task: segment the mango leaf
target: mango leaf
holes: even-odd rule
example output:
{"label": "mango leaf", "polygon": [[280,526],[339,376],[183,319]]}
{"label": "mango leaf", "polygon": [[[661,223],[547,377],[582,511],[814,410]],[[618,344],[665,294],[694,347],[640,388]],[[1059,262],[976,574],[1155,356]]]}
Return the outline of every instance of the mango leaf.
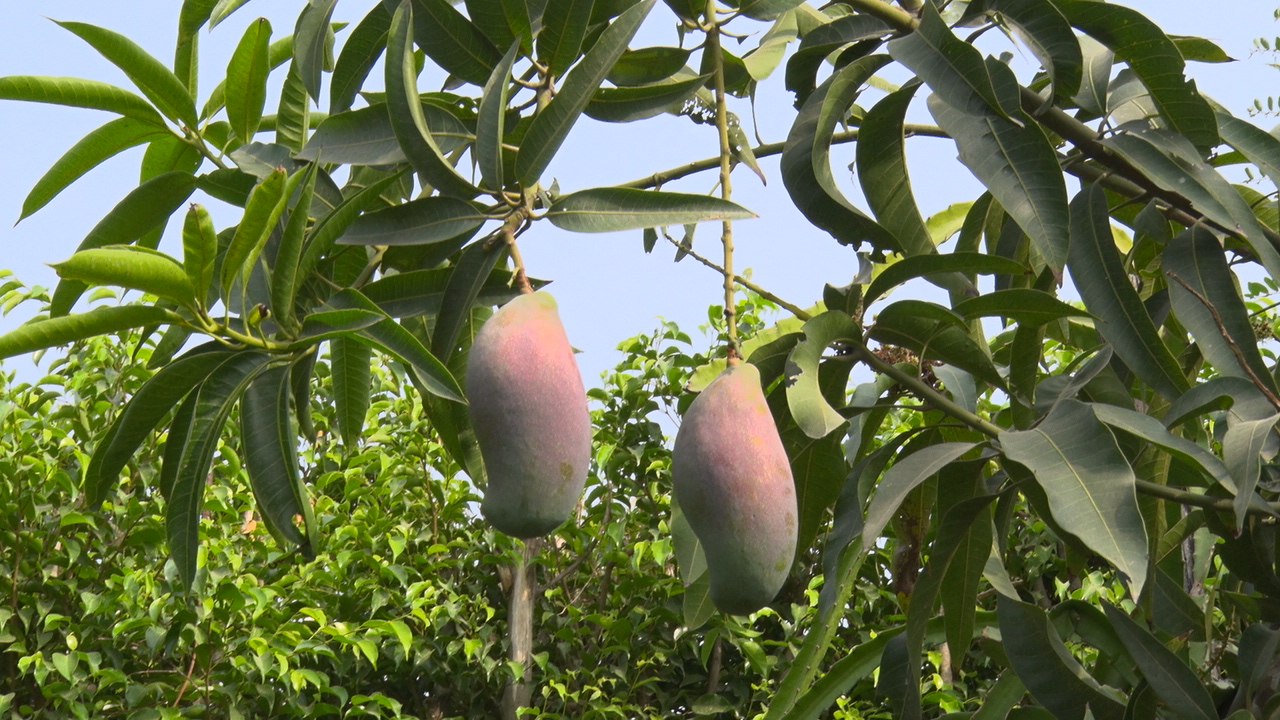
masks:
{"label": "mango leaf", "polygon": [[1235,62],[1223,49],[1210,40],[1200,37],[1180,35],[1168,35],[1170,39],[1178,49],[1184,60],[1213,64]]}
{"label": "mango leaf", "polygon": [[833,53],[853,43],[878,39],[891,33],[892,29],[884,21],[866,14],[857,13],[839,17],[804,33],[799,46],[788,61],[785,73],[785,88],[796,94],[797,105],[803,105],[815,88],[817,73],[827,58]]}
{"label": "mango leaf", "polygon": [[945,308],[921,301],[905,300],[890,304],[878,314],[875,324],[868,333],[870,337],[885,343],[907,348],[918,354],[955,366],[994,386],[1003,387],[1004,380],[985,351],[972,337],[964,319]]}
{"label": "mango leaf", "polygon": [[192,128],[198,127],[198,118],[192,97],[183,83],[173,72],[130,39],[116,32],[85,23],[53,21],[82,39],[125,73],[146,98],[168,118]]}
{"label": "mango leaf", "polygon": [[739,13],[757,20],[770,20],[778,18],[798,6],[803,4],[803,0],[746,0],[738,6]]}
{"label": "mango leaf", "polygon": [[1233,423],[1222,439],[1222,452],[1227,467],[1236,483],[1236,496],[1234,502],[1237,532],[1242,530],[1260,477],[1263,461],[1263,454],[1268,444],[1274,445],[1276,424],[1280,419],[1280,414],[1274,414],[1264,418]]}
{"label": "mango leaf", "polygon": [[249,26],[233,54],[227,69],[227,79],[224,91],[227,116],[233,131],[243,142],[250,142],[256,133],[265,107],[267,81],[270,70],[268,53],[272,28],[267,18],[260,18]]}
{"label": "mango leaf", "polygon": [[1280,183],[1280,139],[1248,122],[1236,118],[1220,110],[1216,116],[1222,140],[1244,156],[1275,183]]}
{"label": "mango leaf", "polygon": [[310,105],[308,93],[302,78],[298,62],[295,60],[291,63],[283,84],[275,122],[276,136],[276,143],[284,146],[295,152],[300,151],[306,143],[307,133],[310,127]]}
{"label": "mango leaf", "polygon": [[937,253],[916,203],[907,170],[903,129],[904,117],[920,83],[909,83],[901,89],[886,96],[866,113],[859,128],[859,137],[856,146],[856,175],[868,203],[880,224],[896,238],[906,256]]}
{"label": "mango leaf", "polygon": [[186,307],[195,307],[195,291],[181,263],[156,251],[132,246],[110,246],[79,251],[66,261],[52,265],[59,277],[92,285],[105,285],[137,290],[173,300]]}
{"label": "mango leaf", "polygon": [[336,242],[359,216],[363,212],[386,202],[381,197],[384,191],[404,175],[404,170],[382,178],[355,193],[345,200],[329,214],[315,224],[309,234],[299,266],[299,278],[308,278],[320,260],[328,254]]}
{"label": "mango leaf", "polygon": [[671,78],[685,68],[691,53],[689,49],[666,46],[654,46],[625,51],[609,72],[606,79],[620,87],[628,87],[655,84]]}
{"label": "mango leaf", "polygon": [[194,416],[194,410],[199,393],[194,391],[189,393],[175,411],[166,435],[158,487],[161,494],[167,501],[172,497],[172,491],[177,477],[180,464]]}
{"label": "mango leaf", "polygon": [[[966,530],[957,538],[954,552],[942,578],[939,591],[944,617],[944,627],[948,645],[957,666],[963,664],[974,634],[980,581],[991,552],[993,537],[992,513],[989,506],[982,506]],[[944,525],[951,511],[966,513],[965,502],[986,495],[984,471],[987,459],[953,463],[939,472],[938,481],[937,517],[943,518]]]}
{"label": "mango leaf", "polygon": [[482,92],[478,113],[474,151],[476,162],[486,186],[494,190],[501,190],[505,184],[505,171],[502,145],[506,135],[506,119],[508,108],[512,67],[518,55],[519,41],[513,43],[501,60],[495,67]]}
{"label": "mango leaf", "polygon": [[234,353],[216,368],[195,392],[192,420],[178,458],[177,471],[168,495],[169,501],[166,516],[166,531],[170,552],[184,586],[190,589],[196,577],[199,543],[199,525],[207,479],[219,438],[235,403],[254,379],[266,370],[271,360],[269,355],[251,351]]}
{"label": "mango leaf", "polygon": [[238,9],[250,0],[219,0],[210,13],[209,21],[210,29],[214,28]]}
{"label": "mango leaf", "polygon": [[299,286],[304,278],[298,271],[304,246],[305,233],[309,222],[319,169],[319,164],[312,164],[302,173],[303,177],[296,202],[290,214],[275,252],[275,257],[272,267],[271,292],[271,306],[273,314],[281,326],[291,330],[296,327],[294,306]]}
{"label": "mango leaf", "polygon": [[1019,127],[995,118],[968,115],[945,102],[936,94],[929,98],[929,109],[938,122],[956,141],[961,162],[983,183],[1008,214],[1029,237],[1040,257],[1059,274],[1066,260],[1069,241],[1067,230],[1069,217],[1065,183],[1053,147],[1036,122]]}
{"label": "mango leaf", "polygon": [[561,77],[581,55],[595,0],[547,0],[542,17],[543,26],[537,37],[537,58],[549,68],[553,76]]}
{"label": "mango leaf", "polygon": [[1056,717],[1065,720],[1084,720],[1091,717],[1101,720],[1123,720],[1125,707],[1102,691],[1101,687],[1072,656],[1043,610],[1001,594],[998,600],[998,614],[1003,644],[1012,669],[1037,701]]}
{"label": "mango leaf", "polygon": [[678,225],[702,222],[738,220],[756,218],[755,214],[739,205],[711,196],[613,187],[592,189],[575,192],[558,199],[546,213],[547,219],[558,228],[574,232],[592,233],[620,231],[670,225]]}
{"label": "mango leaf", "polygon": [[1023,327],[1036,327],[1064,317],[1089,317],[1089,313],[1072,306],[1043,291],[1027,288],[1014,288],[987,293],[961,302],[954,306],[954,311],[968,320],[984,317],[1001,317],[1013,320]]}
{"label": "mango leaf", "polygon": [[337,242],[347,245],[369,245],[390,246],[427,244],[453,239],[476,230],[487,220],[484,212],[471,203],[449,197],[435,196],[414,200],[392,207],[360,215]]}
{"label": "mango leaf", "polygon": [[1015,85],[1012,89],[994,82],[979,50],[955,36],[931,4],[926,4],[921,13],[921,21],[915,31],[888,43],[890,54],[922,79],[944,103],[977,120],[986,117],[995,117],[1022,123],[1013,119],[1019,114],[1018,97]]}
{"label": "mango leaf", "polygon": [[526,132],[516,159],[515,173],[518,181],[525,187],[533,187],[546,169],[594,94],[623,53],[656,0],[642,0],[628,9],[609,25],[575,68],[568,74],[555,98],[535,116]]}
{"label": "mango leaf", "polygon": [[842,339],[860,340],[860,330],[849,316],[839,311],[827,311],[806,322],[803,330],[805,337],[790,352],[786,366],[786,396],[791,415],[804,434],[811,438],[823,438],[848,421],[826,401],[819,383],[819,363],[826,350],[832,343]]}
{"label": "mango leaf", "polygon": [[871,675],[880,665],[885,646],[891,639],[898,636],[904,628],[896,627],[878,631],[876,637],[859,644],[842,658],[831,665],[829,670],[806,692],[796,702],[790,711],[782,717],[786,720],[816,720],[831,708],[840,697],[848,693],[857,683]]}
{"label": "mango leaf", "polygon": [[945,254],[918,255],[903,259],[888,266],[876,276],[864,291],[863,300],[865,306],[869,306],[893,288],[915,278],[945,273],[964,273],[1016,275],[1030,274],[1030,269],[1014,260],[1000,256],[974,252],[957,251]]}
{"label": "mango leaf", "polygon": [[330,116],[320,123],[304,148],[295,155],[296,159],[314,162],[322,158],[326,162],[354,165],[392,165],[407,162],[407,158],[397,139],[385,103],[338,113]]}
{"label": "mango leaf", "polygon": [[701,542],[695,534],[678,502],[673,498],[671,505],[671,527],[672,545],[682,582],[686,588],[707,571],[706,557]]}
{"label": "mango leaf", "polygon": [[[293,59],[293,36],[291,35],[271,43],[268,48],[268,65],[272,71]],[[211,93],[201,111],[201,120],[206,120],[225,107],[226,86],[225,88],[225,80],[217,85]],[[209,131],[206,127],[206,136]]]}
{"label": "mango leaf", "polygon": [[991,0],[988,4],[988,9],[1000,12],[1026,43],[1028,47],[1045,68],[1053,82],[1053,93],[1056,98],[1067,100],[1076,95],[1080,90],[1084,61],[1080,45],[1067,19],[1053,5],[1032,0]]}
{"label": "mango leaf", "polygon": [[287,203],[286,187],[286,174],[283,169],[279,169],[257,186],[251,194],[243,216],[226,251],[222,266],[221,286],[224,298],[228,296],[235,279],[244,272],[246,263],[255,256],[278,221]]}
{"label": "mango leaf", "polygon": [[124,89],[101,82],[74,78],[34,76],[9,76],[0,78],[0,99],[54,104],[113,112],[161,128],[165,127],[164,120],[152,105],[142,98]]}
{"label": "mango leaf", "polygon": [[541,14],[546,5],[541,2],[530,2],[530,0],[500,0],[504,16],[514,40],[520,40],[523,55],[532,56],[534,51],[535,25],[541,22]]}
{"label": "mango leaf", "polygon": [[[388,316],[384,316],[382,320],[357,331],[350,337],[360,340],[401,361],[413,369],[421,383],[434,395],[460,403],[466,402],[461,386],[441,361],[423,346],[415,336]],[[344,289],[327,300],[327,306],[337,309],[356,309],[382,313],[370,300],[354,289]]]}
{"label": "mango leaf", "polygon": [[507,19],[505,7],[502,0],[465,0],[466,14],[473,24],[481,30],[482,34],[492,42],[495,47],[500,48],[508,47],[518,39]]}
{"label": "mango leaf", "polygon": [[460,255],[446,286],[431,340],[431,352],[443,362],[448,362],[458,348],[459,336],[466,323],[470,321],[470,315],[481,288],[485,286],[494,269],[506,256],[506,246],[490,249],[486,241],[479,241],[467,246]]}
{"label": "mango leaf", "polygon": [[1081,539],[1086,545],[1113,564],[1128,579],[1133,597],[1139,597],[1146,579],[1148,560],[1147,534],[1137,503],[1134,473],[1107,427],[1101,423],[1088,405],[1073,399],[1062,399],[1039,425],[1031,430],[1001,432],[999,440],[1006,456],[1030,469],[1046,494],[1053,517],[1063,529]]}
{"label": "mango leaf", "polygon": [[[393,128],[402,150],[424,182],[431,184],[445,194],[465,199],[473,198],[479,191],[470,184],[444,156],[435,142],[420,103],[416,77],[416,64],[412,42],[414,15],[409,3],[405,2],[395,11],[389,31],[385,79],[387,91],[387,104]],[[414,4],[444,7],[443,13],[458,13],[443,0],[426,0]],[[427,47],[431,46],[428,37],[418,37]],[[491,63],[485,73],[485,79],[493,68]],[[437,18],[426,24],[434,28]]]}
{"label": "mango leaf", "polygon": [[1201,470],[1207,476],[1220,484],[1234,495],[1237,491],[1235,483],[1226,465],[1210,451],[1191,441],[1170,433],[1160,421],[1144,413],[1103,403],[1095,403],[1090,405],[1099,420],[1106,424],[1137,436],[1171,453],[1190,465]]}
{"label": "mango leaf", "polygon": [[1172,428],[1189,419],[1208,412],[1227,410],[1231,420],[1257,420],[1271,415],[1276,409],[1251,381],[1232,376],[1220,375],[1193,387],[1171,404],[1164,416],[1163,425]]}
{"label": "mango leaf", "polygon": [[1099,333],[1114,349],[1117,356],[1144,382],[1171,401],[1188,388],[1188,384],[1177,363],[1161,340],[1155,325],[1130,281],[1119,256],[1111,230],[1105,192],[1099,185],[1091,185],[1082,190],[1071,202],[1071,239],[1068,263],[1072,277],[1086,307],[1096,317],[1095,326]]}
{"label": "mango leaf", "polygon": [[[441,308],[446,288],[453,271],[452,267],[405,272],[385,276],[363,287],[361,291],[383,311],[393,317],[412,317],[437,314]],[[514,274],[504,270],[494,270],[488,276],[476,297],[475,304],[485,306],[503,305],[518,295],[519,291],[513,285]],[[546,281],[529,278],[534,290],[546,285]]]}
{"label": "mango leaf", "polygon": [[698,76],[687,79],[635,87],[599,88],[584,110],[587,116],[599,121],[616,123],[631,122],[657,116],[669,110],[676,109],[697,92],[707,81],[707,76]]}
{"label": "mango leaf", "polygon": [[380,2],[371,9],[349,35],[336,61],[330,84],[330,95],[329,112],[334,114],[349,110],[369,73],[377,62],[386,46],[386,37],[391,21],[391,11]]}
{"label": "mango leaf", "polygon": [[[174,172],[164,174],[145,182],[133,190],[102,219],[81,242],[77,251],[112,245],[125,245],[136,241],[153,228],[162,223],[191,195],[196,185],[196,178],[187,173]],[[55,317],[66,315],[88,286],[79,281],[63,281],[58,284],[51,301],[50,316]]]}
{"label": "mango leaf", "polygon": [[[442,68],[452,75],[478,86],[484,86],[502,55],[484,33],[446,0],[412,0],[411,8],[403,7],[396,12],[406,12],[412,23],[412,34],[423,51]],[[396,34],[394,18],[391,33]],[[388,58],[396,57],[389,49]]]}
{"label": "mango leaf", "polygon": [[1175,43],[1144,15],[1130,8],[1091,0],[1053,0],[1071,24],[1107,46],[1141,78],[1165,123],[1176,132],[1185,137],[1203,153],[1220,144],[1214,110],[1197,91],[1194,82],[1184,77],[1185,63]]}
{"label": "mango leaf", "polygon": [[1222,374],[1248,378],[1257,377],[1274,392],[1278,389],[1260,353],[1248,311],[1236,287],[1234,275],[1229,267],[1221,244],[1212,232],[1203,226],[1197,225],[1181,233],[1168,243],[1162,257],[1162,271],[1168,278],[1169,295],[1174,313],[1180,323],[1191,333],[1206,361]]}
{"label": "mango leaf", "polygon": [[1080,90],[1072,99],[1075,104],[1095,116],[1102,116],[1108,114],[1108,92],[1115,55],[1109,48],[1086,35],[1078,38],[1084,62]]}
{"label": "mango leaf", "polygon": [[1195,672],[1186,663],[1148,631],[1141,627],[1123,611],[1109,603],[1104,603],[1103,608],[1109,621],[1146,680],[1164,705],[1175,714],[1188,720],[1217,720],[1219,714],[1215,703]]}
{"label": "mango leaf", "polygon": [[88,312],[74,315],[67,315],[29,322],[0,337],[0,359],[16,356],[93,337],[160,323],[169,323],[181,321],[181,317],[169,310],[156,306],[126,305],[97,308]]}
{"label": "mango leaf", "polygon": [[24,200],[20,221],[40,210],[64,189],[101,163],[125,150],[156,138],[168,136],[164,128],[153,123],[140,121],[130,117],[123,117],[111,121],[89,133],[58,159],[50,169],[40,178]]}
{"label": "mango leaf", "polygon": [[371,347],[347,337],[337,337],[330,342],[330,365],[335,403],[338,415],[338,429],[348,452],[354,453],[359,448],[369,406],[372,386],[371,365]]}
{"label": "mango leaf", "polygon": [[203,307],[213,284],[213,278],[218,250],[217,234],[208,211],[201,205],[193,204],[185,218],[183,230],[183,268],[192,287],[197,304]]}
{"label": "mango leaf", "polygon": [[869,546],[883,531],[909,493],[949,464],[976,447],[976,443],[960,442],[944,442],[925,447],[903,458],[899,458],[880,479],[866,512],[866,517],[861,535],[864,539],[864,546]]}
{"label": "mango leaf", "polygon": [[715,615],[716,611],[710,597],[710,572],[705,572],[686,588],[682,600],[682,617],[685,629],[693,630],[701,627]]}
{"label": "mango leaf", "polygon": [[332,46],[332,30],[331,19],[337,0],[310,0],[299,15],[294,29],[294,62],[298,70],[298,74],[310,98],[320,98],[322,74],[328,64]]}
{"label": "mango leaf", "polygon": [[198,76],[198,32],[208,20],[217,0],[184,0],[179,14],[178,35],[175,49],[174,72],[194,98],[196,93]]}
{"label": "mango leaf", "polygon": [[290,365],[269,368],[263,372],[245,388],[240,407],[240,435],[244,451],[244,463],[260,515],[273,535],[282,545],[285,541],[306,547],[309,539],[295,525],[295,517],[307,517],[311,513],[308,500],[303,494],[297,456],[298,437],[291,422],[290,403]]}
{"label": "mango leaf", "polygon": [[810,222],[829,233],[843,244],[857,246],[866,241],[877,249],[899,250],[895,237],[847,200],[835,182],[830,163],[831,140],[837,126],[846,120],[849,110],[865,83],[891,59],[887,55],[875,55],[857,59],[834,74],[809,96],[792,126],[783,150],[780,166],[785,187],[795,205]]}

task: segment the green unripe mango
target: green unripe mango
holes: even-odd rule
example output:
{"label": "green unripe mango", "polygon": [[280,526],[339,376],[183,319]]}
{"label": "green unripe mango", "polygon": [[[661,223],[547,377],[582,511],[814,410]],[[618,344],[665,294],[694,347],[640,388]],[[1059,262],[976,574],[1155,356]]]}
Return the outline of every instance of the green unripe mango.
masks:
{"label": "green unripe mango", "polygon": [[481,507],[482,515],[498,530],[513,537],[530,538],[548,534],[568,519],[582,494],[591,455],[591,425],[583,381],[553,298],[544,292],[521,295],[503,306],[483,325],[472,346],[468,360],[466,384],[471,420],[489,480]]}
{"label": "green unripe mango", "polygon": [[711,599],[718,610],[733,615],[747,615],[770,603],[784,584],[793,562],[797,540],[797,502],[790,464],[763,393],[757,368],[745,363],[727,368],[695,399],[684,416],[673,449],[672,473],[676,497],[695,534],[703,545],[711,582]]}

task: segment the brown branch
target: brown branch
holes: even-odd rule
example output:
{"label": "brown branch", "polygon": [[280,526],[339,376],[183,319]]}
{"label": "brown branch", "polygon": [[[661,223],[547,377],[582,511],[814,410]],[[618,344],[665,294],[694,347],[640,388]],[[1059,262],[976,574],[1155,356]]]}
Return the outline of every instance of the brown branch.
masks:
{"label": "brown branch", "polygon": [[[800,320],[805,321],[812,319],[812,315],[801,308],[783,299],[754,283],[738,275],[730,274],[734,282],[787,310]],[[690,248],[681,246],[672,238],[668,236],[668,240],[686,254],[708,267],[723,275],[727,272],[724,268],[697,253]]]}
{"label": "brown branch", "polygon": [[184,682],[180,689],[178,694],[172,706],[179,707],[186,690],[190,685],[196,664],[197,658],[194,650],[191,656],[191,660],[189,666]]}

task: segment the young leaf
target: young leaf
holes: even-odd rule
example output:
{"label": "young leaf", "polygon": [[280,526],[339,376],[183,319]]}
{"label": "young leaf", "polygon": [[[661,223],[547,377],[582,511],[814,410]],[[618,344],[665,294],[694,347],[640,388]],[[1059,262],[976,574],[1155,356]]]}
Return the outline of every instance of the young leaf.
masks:
{"label": "young leaf", "polygon": [[1188,384],[1177,363],[1159,336],[1156,326],[1146,311],[1122,264],[1111,231],[1105,191],[1099,185],[1091,185],[1082,190],[1071,203],[1069,270],[1086,308],[1097,318],[1095,326],[1103,338],[1114,347],[1115,352],[1141,380],[1171,401],[1188,388]]}
{"label": "young leaf", "polygon": [[[480,192],[469,183],[444,156],[434,140],[419,101],[413,45],[413,12],[409,2],[403,2],[395,14],[389,30],[386,69],[387,104],[395,134],[404,153],[424,182],[433,185],[443,193],[463,199],[470,199]],[[442,0],[429,0],[433,4],[443,5],[451,13],[458,12]]]}
{"label": "young leaf", "polygon": [[217,0],[184,0],[179,15],[177,43],[175,49],[174,72],[194,99],[196,95],[198,75],[198,33],[208,20]]}
{"label": "young leaf", "polygon": [[171,299],[188,308],[195,306],[195,290],[181,263],[170,257],[149,249],[130,246],[111,246],[79,251],[66,261],[52,265],[59,277],[92,285],[116,286],[136,290]]}
{"label": "young leaf", "polygon": [[240,436],[244,451],[244,463],[260,514],[271,532],[278,540],[305,546],[308,540],[295,524],[295,517],[308,515],[307,499],[298,493],[302,489],[296,449],[299,440],[291,422],[290,403],[290,365],[269,368],[263,372],[245,388],[240,407]]}
{"label": "young leaf", "polygon": [[[501,52],[473,23],[446,0],[412,0],[399,8],[396,13],[405,12],[412,25],[410,34],[427,55],[449,74],[481,87],[492,74],[494,68],[501,58]],[[388,58],[395,59],[396,55],[388,45]],[[396,33],[394,19],[392,35]]]}
{"label": "young leaf", "polygon": [[126,90],[105,83],[74,78],[33,76],[9,76],[0,78],[0,99],[54,104],[113,112],[164,129],[165,125],[163,118],[146,100]]}
{"label": "young leaf", "polygon": [[378,60],[386,46],[386,37],[391,21],[391,14],[387,7],[380,3],[374,6],[349,35],[336,62],[330,85],[330,102],[329,111],[331,115],[349,110],[369,73]]}
{"label": "young leaf", "polygon": [[495,67],[482,92],[478,114],[474,151],[477,165],[486,186],[493,190],[501,190],[505,183],[505,175],[502,146],[506,133],[505,121],[507,116],[510,90],[511,72],[519,51],[519,43],[515,42]]}
{"label": "young leaf", "polygon": [[487,220],[485,212],[469,202],[450,197],[433,196],[413,200],[399,205],[359,215],[337,242],[346,245],[371,245],[384,246],[421,245],[449,240],[474,231]]}
{"label": "young leaf", "polygon": [[222,265],[221,289],[226,298],[235,280],[245,269],[246,261],[257,254],[254,250],[262,245],[283,212],[287,199],[285,192],[286,174],[282,167],[259,184],[251,194],[242,219],[226,252]]}
{"label": "young leaf", "polygon": [[169,310],[154,306],[126,305],[122,306],[101,307],[82,314],[68,315],[30,322],[0,337],[0,359],[16,356],[93,337],[132,329],[154,324],[180,321],[180,317]]}
{"label": "young leaf", "polygon": [[198,305],[204,306],[213,283],[213,277],[218,248],[217,234],[208,211],[202,205],[192,204],[184,223],[183,234],[183,243],[184,249],[183,266],[194,293]]}
{"label": "young leaf", "polygon": [[249,26],[233,54],[227,69],[227,79],[225,87],[225,100],[228,120],[235,135],[246,143],[252,141],[260,123],[266,98],[266,88],[270,67],[268,53],[272,29],[269,21],[265,18],[260,18]]}
{"label": "young leaf", "polygon": [[[293,49],[293,36],[291,35],[271,43],[268,49],[268,67],[273,71],[292,59]],[[224,80],[215,87],[201,110],[201,121],[206,120],[225,107],[226,86]]]}
{"label": "young leaf", "polygon": [[1192,720],[1217,720],[1219,714],[1215,703],[1195,672],[1177,655],[1121,610],[1109,603],[1104,603],[1103,608],[1108,619],[1144,677],[1161,701],[1178,716]]}
{"label": "young leaf", "polygon": [[349,453],[356,453],[360,445],[371,394],[371,347],[347,337],[339,337],[330,342],[330,363],[334,396],[338,417],[338,430]]}
{"label": "young leaf", "polygon": [[167,134],[161,126],[127,117],[123,117],[111,121],[89,133],[64,154],[37,182],[25,199],[19,221],[33,214],[43,207],[64,189],[101,163],[123,151]]}
{"label": "young leaf", "polygon": [[249,0],[219,0],[211,11],[209,21],[210,29],[214,28],[238,9],[249,2]]}
{"label": "young leaf", "polygon": [[556,201],[546,213],[548,220],[558,228],[574,232],[591,233],[609,232],[703,222],[750,219],[757,217],[754,213],[734,203],[710,196],[615,187],[590,189],[569,194]]}
{"label": "young leaf", "polygon": [[596,42],[565,80],[555,98],[535,116],[526,133],[516,160],[515,172],[518,181],[525,187],[533,187],[546,169],[583,111],[614,65],[623,53],[656,0],[642,0],[625,11],[607,27]]}
{"label": "young leaf", "polygon": [[999,440],[1006,456],[1030,469],[1047,496],[1053,517],[1062,528],[1079,538],[1124,574],[1136,599],[1141,593],[1148,565],[1147,533],[1137,503],[1134,473],[1111,433],[1098,419],[1088,405],[1075,400],[1065,399],[1058,403],[1041,424],[1032,430],[1001,432]]}
{"label": "young leaf", "polygon": [[144,95],[168,118],[194,128],[198,126],[198,118],[192,96],[181,80],[163,64],[130,39],[116,32],[85,23],[53,21],[58,25],[77,35],[125,73]]}
{"label": "young leaf", "polygon": [[328,62],[328,57],[331,52],[333,31],[331,19],[337,0],[309,0],[298,17],[294,32],[294,61],[298,70],[298,74],[310,98],[320,98],[322,74]]}

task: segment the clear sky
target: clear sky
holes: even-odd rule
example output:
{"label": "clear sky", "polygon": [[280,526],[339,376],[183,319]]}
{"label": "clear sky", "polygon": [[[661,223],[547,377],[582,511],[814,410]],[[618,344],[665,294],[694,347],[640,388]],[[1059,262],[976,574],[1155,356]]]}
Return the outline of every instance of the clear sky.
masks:
{"label": "clear sky", "polygon": [[[660,245],[652,255],[643,254],[640,232],[579,236],[546,226],[526,234],[521,247],[532,276],[551,279],[571,341],[584,352],[578,357],[588,384],[619,360],[614,348],[622,339],[656,328],[658,316],[677,321],[691,334],[706,321],[706,307],[721,300],[720,277],[690,259],[673,265],[671,247]],[[0,268],[12,269],[23,282],[51,287],[57,278],[45,264],[66,259],[93,225],[136,184],[142,149],[126,152],[97,168],[32,217],[13,227],[24,197],[43,172],[83,135],[114,117],[97,111],[0,101]],[[76,76],[130,87],[125,77],[87,45],[45,17],[98,24],[126,35],[166,62],[171,61],[179,0],[5,0],[0,15],[0,75]],[[735,225],[738,269],[751,268],[756,282],[803,307],[819,300],[823,283],[847,284],[857,268],[854,253],[812,227],[796,212],[781,183],[776,157],[761,161],[769,182],[767,187],[743,167],[734,174],[735,199],[762,217]],[[1223,65],[1189,64],[1189,72],[1203,91],[1242,117],[1254,98],[1280,93],[1280,72],[1266,65],[1273,57],[1252,54],[1254,37],[1280,34],[1271,14],[1280,2],[1249,0],[1213,6],[1187,0],[1130,0],[1126,4],[1147,14],[1171,34],[1199,35],[1214,40],[1240,62]],[[546,176],[557,176],[563,191],[623,182],[717,153],[714,129],[665,116],[636,124],[607,125],[583,118]],[[980,186],[955,159],[955,147],[948,139],[913,139],[907,149],[917,195],[925,215],[980,194]],[[201,31],[202,69],[198,107],[225,72],[227,59],[249,21],[261,15],[271,19],[277,38],[290,33],[303,0],[253,0],[212,32]],[[761,137],[767,142],[783,141],[794,116],[790,95],[782,88],[781,70],[762,85],[756,113]],[[660,2],[632,47],[676,44],[673,15]],[[335,20],[358,22],[375,0],[344,0],[337,5]],[[719,257],[718,226],[702,225],[694,248],[713,257]],[[835,173],[855,202],[859,195],[842,167],[853,159],[849,149],[835,153]],[[196,197],[211,208],[219,229],[237,221],[233,209],[213,200]],[[710,192],[715,179],[709,172],[668,188],[696,192]],[[35,307],[22,307],[0,321],[0,332],[11,329],[34,313]],[[181,220],[172,224],[162,249],[181,255],[174,233]],[[930,122],[921,95],[912,109],[912,120]],[[21,368],[24,376],[38,378],[26,361],[9,360],[5,366]],[[278,97],[278,81],[269,93],[268,113]],[[741,102],[733,109],[746,119],[751,109]],[[1262,117],[1253,121],[1269,129],[1277,119]]]}

